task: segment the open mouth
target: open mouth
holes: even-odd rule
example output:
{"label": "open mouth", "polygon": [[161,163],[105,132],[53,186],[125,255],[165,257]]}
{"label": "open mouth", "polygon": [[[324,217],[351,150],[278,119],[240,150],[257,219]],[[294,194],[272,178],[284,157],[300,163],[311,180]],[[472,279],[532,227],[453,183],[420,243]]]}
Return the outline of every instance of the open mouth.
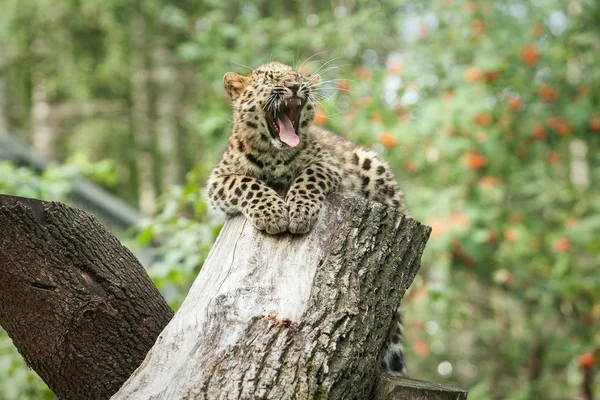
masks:
{"label": "open mouth", "polygon": [[293,98],[281,101],[279,108],[272,107],[266,110],[266,119],[271,135],[292,148],[296,147],[300,143],[300,139],[297,134],[299,122],[300,113],[304,105],[300,98],[295,97]]}

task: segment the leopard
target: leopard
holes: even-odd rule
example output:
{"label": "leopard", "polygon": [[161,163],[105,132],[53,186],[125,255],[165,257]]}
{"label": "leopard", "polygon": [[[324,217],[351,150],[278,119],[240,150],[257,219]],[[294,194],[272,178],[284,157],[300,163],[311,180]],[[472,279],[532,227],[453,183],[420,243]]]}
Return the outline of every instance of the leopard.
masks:
{"label": "leopard", "polygon": [[[327,196],[335,192],[352,197],[361,197],[393,207],[403,214],[408,212],[404,196],[388,164],[373,150],[360,146],[313,123],[317,109],[319,88],[322,84],[320,76],[303,74],[291,66],[273,60],[245,74],[229,72],[224,75],[222,83],[233,108],[233,124],[226,149],[219,163],[211,172],[207,181],[208,206],[212,213],[229,217],[241,214],[259,230],[273,235],[282,233],[305,234],[314,226]],[[388,340],[387,348],[378,365],[382,371],[402,376],[407,376],[404,360],[403,327],[399,310]]]}

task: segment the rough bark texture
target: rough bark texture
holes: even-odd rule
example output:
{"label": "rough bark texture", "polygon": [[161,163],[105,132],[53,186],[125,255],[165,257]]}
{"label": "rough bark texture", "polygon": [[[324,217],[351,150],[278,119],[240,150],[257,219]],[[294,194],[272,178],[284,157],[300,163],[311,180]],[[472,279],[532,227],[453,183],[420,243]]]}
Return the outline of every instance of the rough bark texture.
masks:
{"label": "rough bark texture", "polygon": [[0,324],[8,333],[27,362],[59,397],[65,400],[107,399],[116,391],[142,361],[161,331],[172,317],[173,313],[150,280],[143,268],[129,250],[122,246],[114,236],[91,215],[60,203],[48,203],[37,200],[0,195]]}
{"label": "rough bark texture", "polygon": [[429,228],[382,205],[363,200],[335,197],[326,208],[313,231],[305,236],[270,236],[258,233],[247,220],[239,217],[226,224],[181,308],[163,332],[141,366],[114,396],[112,400],[183,399],[290,399],[294,398],[365,399],[371,395],[375,382],[379,354],[387,338],[393,313],[418,269],[422,252],[430,233]]}

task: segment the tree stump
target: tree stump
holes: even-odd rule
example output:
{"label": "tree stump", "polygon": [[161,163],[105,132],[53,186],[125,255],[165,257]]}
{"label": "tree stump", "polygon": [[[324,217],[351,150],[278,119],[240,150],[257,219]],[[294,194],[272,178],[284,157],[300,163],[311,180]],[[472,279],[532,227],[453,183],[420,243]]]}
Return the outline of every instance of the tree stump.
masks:
{"label": "tree stump", "polygon": [[418,269],[422,252],[430,233],[430,228],[400,214],[393,209],[363,199],[334,197],[323,211],[315,229],[305,236],[259,234],[244,217],[235,218],[225,225],[190,292],[175,317],[161,334],[145,361],[112,399],[116,400],[175,399],[307,399],[318,398],[341,399],[368,399],[373,389],[380,353],[389,333],[392,316]]}
{"label": "tree stump", "polygon": [[[306,236],[285,235],[271,236],[258,232],[241,216],[227,222],[181,308],[168,325],[172,314],[133,255],[89,214],[65,205],[0,195],[0,323],[9,333],[20,352],[57,395],[64,399],[245,399],[466,399],[466,392],[407,379],[394,379],[378,373],[379,357],[389,333],[392,316],[417,271],[431,229],[388,208],[363,199],[332,197],[324,209],[316,227]],[[141,362],[157,336],[156,343]]]}

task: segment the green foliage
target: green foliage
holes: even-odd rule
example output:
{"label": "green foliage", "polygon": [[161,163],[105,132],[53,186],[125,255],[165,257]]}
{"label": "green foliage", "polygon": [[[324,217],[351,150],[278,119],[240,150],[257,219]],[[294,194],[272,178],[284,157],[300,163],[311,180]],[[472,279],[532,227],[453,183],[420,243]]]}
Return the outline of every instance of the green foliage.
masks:
{"label": "green foliage", "polygon": [[[600,65],[599,4],[585,0],[489,1],[474,2],[461,0],[324,2],[140,1],[136,9],[116,0],[78,2],[9,2],[0,15],[0,46],[6,48],[10,124],[25,131],[30,125],[32,70],[46,73],[51,104],[102,101],[123,107],[116,117],[99,115],[65,123],[57,154],[61,160],[84,148],[92,162],[109,157],[115,160],[89,172],[132,202],[138,202],[141,171],[136,161],[162,149],[155,131],[147,144],[132,132],[133,77],[142,64],[150,68],[152,47],[161,42],[178,56],[175,65],[180,90],[176,110],[178,167],[188,178],[162,196],[156,217],[146,222],[138,238],[139,245],[153,244],[158,261],[150,273],[171,304],[177,307],[205,258],[219,227],[208,223],[202,198],[203,181],[225,147],[232,116],[220,82],[225,71],[242,72],[272,59],[290,63],[309,73],[323,74],[323,99],[315,122],[381,153],[389,161],[406,193],[412,216],[434,227],[424,256],[423,267],[405,301],[409,371],[413,377],[468,387],[471,399],[574,398],[581,390],[585,360],[600,351],[600,255]],[[67,191],[60,170],[41,178],[0,163],[0,188],[34,197]],[[142,19],[145,49],[137,48],[132,22]],[[46,51],[29,60],[33,44],[42,40]],[[151,112],[155,112],[160,94],[149,85]],[[152,169],[160,173],[164,159],[157,157]],[[88,162],[82,155],[75,163]]]}
{"label": "green foliage", "polygon": [[[206,219],[206,203],[201,194],[202,190],[197,179],[190,179],[190,183],[183,188],[175,186],[162,196],[161,203],[161,210],[154,218],[143,223],[137,236],[137,246],[152,246],[155,260],[148,271],[152,279],[172,308],[177,309],[186,295],[193,280],[198,273],[220,229],[220,225]],[[196,177],[192,171],[191,176]]]}

